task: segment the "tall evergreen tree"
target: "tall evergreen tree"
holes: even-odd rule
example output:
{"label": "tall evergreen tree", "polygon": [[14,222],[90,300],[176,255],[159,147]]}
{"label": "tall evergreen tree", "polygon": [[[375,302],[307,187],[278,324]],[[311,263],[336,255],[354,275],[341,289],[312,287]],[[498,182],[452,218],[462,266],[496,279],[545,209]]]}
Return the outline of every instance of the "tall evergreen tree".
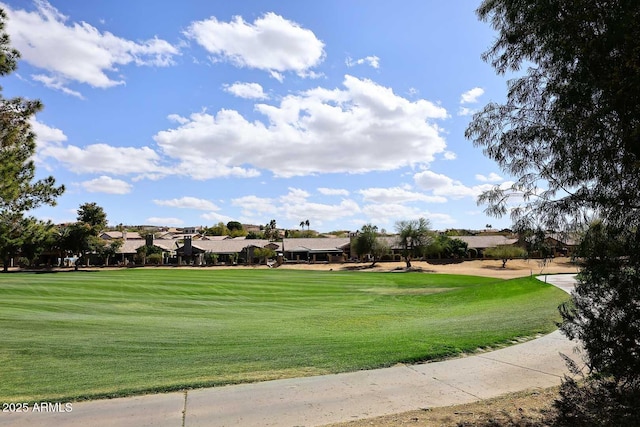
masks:
{"label": "tall evergreen tree", "polygon": [[[34,115],[43,108],[39,101],[20,98],[5,99],[0,92],[0,254],[3,259],[4,271],[7,270],[11,258],[19,254],[23,245],[29,243],[28,239],[34,233],[24,233],[26,213],[42,204],[55,205],[55,199],[64,192],[64,186],[56,186],[53,176],[35,181],[35,165],[33,159],[36,149],[36,135],[32,132],[30,122]],[[11,47],[9,38],[4,29],[6,18],[5,12],[0,8],[0,76],[4,76],[16,70],[19,52]],[[32,217],[29,221],[35,221]]]}

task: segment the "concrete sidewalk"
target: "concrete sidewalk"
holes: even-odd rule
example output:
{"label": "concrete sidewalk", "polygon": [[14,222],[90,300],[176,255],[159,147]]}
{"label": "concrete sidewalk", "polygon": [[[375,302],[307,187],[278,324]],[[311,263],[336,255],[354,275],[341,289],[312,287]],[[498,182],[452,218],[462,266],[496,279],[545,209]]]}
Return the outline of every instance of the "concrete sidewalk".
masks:
{"label": "concrete sidewalk", "polygon": [[[572,355],[576,344],[567,340],[557,331],[538,339],[484,354],[439,362],[305,378],[289,379],[164,394],[75,403],[70,413],[0,413],[0,426],[138,426],[315,426],[424,408],[466,403],[526,389],[558,385],[567,369],[559,353]],[[539,278],[569,291],[575,282],[574,275],[557,275]]]}

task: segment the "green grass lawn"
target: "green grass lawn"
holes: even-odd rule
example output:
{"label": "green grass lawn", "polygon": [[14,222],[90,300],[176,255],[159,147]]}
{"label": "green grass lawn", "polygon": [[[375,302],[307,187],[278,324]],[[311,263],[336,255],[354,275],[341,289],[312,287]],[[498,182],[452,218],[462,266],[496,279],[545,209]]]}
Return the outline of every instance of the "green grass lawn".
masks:
{"label": "green grass lawn", "polygon": [[552,331],[559,319],[557,306],[569,297],[564,292],[531,278],[504,281],[488,278],[418,273],[333,272],[282,270],[183,270],[135,269],[114,271],[0,275],[0,401],[64,400],[118,395],[357,370],[441,358],[507,342],[513,339]]}

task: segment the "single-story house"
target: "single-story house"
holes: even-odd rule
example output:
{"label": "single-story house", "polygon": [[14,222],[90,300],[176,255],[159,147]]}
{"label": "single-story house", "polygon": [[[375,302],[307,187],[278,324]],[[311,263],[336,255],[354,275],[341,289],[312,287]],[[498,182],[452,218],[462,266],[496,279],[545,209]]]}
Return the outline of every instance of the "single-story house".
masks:
{"label": "single-story house", "polygon": [[578,237],[572,234],[560,233],[547,233],[545,237],[545,244],[550,247],[553,251],[554,256],[570,256],[576,249],[579,243]]}
{"label": "single-story house", "polygon": [[117,239],[130,240],[130,239],[134,240],[138,240],[143,239],[141,235],[137,232],[128,231],[105,231],[101,233],[99,237],[106,240],[113,240]]}
{"label": "single-story house", "polygon": [[285,238],[282,242],[282,250],[285,260],[292,262],[341,262],[346,260],[349,256],[351,252],[351,243],[349,238]]}
{"label": "single-story house", "polygon": [[207,240],[201,239],[197,240],[193,240],[186,238],[181,246],[177,248],[176,253],[178,257],[178,264],[189,264],[202,265],[205,263],[204,256],[207,252],[218,255],[218,262],[227,264],[235,262],[245,264],[252,264],[257,261],[253,254],[254,248],[263,248],[267,247],[272,249],[277,253],[280,249],[280,244],[277,242],[272,242],[262,239],[237,239]]}
{"label": "single-story house", "polygon": [[164,254],[163,259],[163,263],[167,263],[169,258],[174,254],[177,248],[176,241],[172,239],[152,239],[148,241],[144,239],[132,239],[134,240],[126,239],[116,253],[118,253],[112,262],[116,262],[122,265],[127,265],[134,262],[134,259],[137,253],[138,249],[150,243],[162,250]]}
{"label": "single-story house", "polygon": [[510,238],[503,235],[480,235],[476,236],[452,236],[451,238],[459,239],[467,243],[469,249],[474,249],[477,253],[477,257],[483,257],[483,252],[488,248],[507,245],[515,245],[519,242],[517,238]]}

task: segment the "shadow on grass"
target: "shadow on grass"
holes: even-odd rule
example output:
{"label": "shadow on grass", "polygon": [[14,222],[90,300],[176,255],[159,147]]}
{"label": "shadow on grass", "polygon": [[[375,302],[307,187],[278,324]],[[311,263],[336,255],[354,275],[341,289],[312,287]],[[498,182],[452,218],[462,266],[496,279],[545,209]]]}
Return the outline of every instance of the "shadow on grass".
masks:
{"label": "shadow on grass", "polygon": [[70,273],[76,273],[80,272],[89,273],[97,273],[99,270],[89,269],[80,269],[76,270],[72,269],[63,269],[65,270],[57,269],[18,269],[16,270],[11,270],[4,272],[3,270],[2,274],[47,274]]}

